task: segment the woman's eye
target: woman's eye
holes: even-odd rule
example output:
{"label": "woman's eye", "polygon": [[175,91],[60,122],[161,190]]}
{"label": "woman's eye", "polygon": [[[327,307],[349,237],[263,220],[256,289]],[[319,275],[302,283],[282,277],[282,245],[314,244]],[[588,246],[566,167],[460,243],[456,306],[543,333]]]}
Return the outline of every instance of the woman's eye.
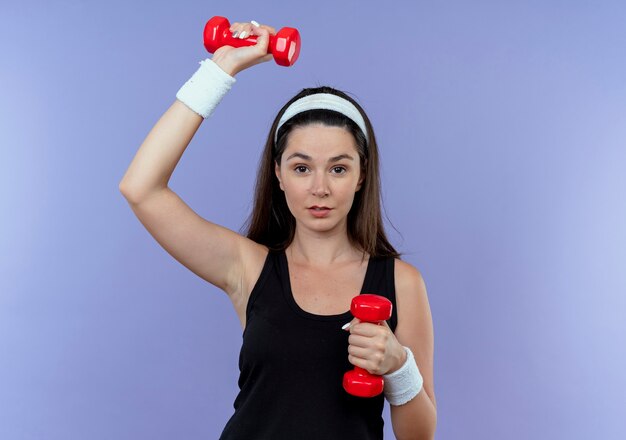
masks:
{"label": "woman's eye", "polygon": [[338,174],[342,174],[346,172],[346,169],[343,167],[335,167],[334,166],[333,171]]}
{"label": "woman's eye", "polygon": [[306,172],[307,168],[308,167],[302,166],[296,166],[295,169],[296,172],[301,173]]}

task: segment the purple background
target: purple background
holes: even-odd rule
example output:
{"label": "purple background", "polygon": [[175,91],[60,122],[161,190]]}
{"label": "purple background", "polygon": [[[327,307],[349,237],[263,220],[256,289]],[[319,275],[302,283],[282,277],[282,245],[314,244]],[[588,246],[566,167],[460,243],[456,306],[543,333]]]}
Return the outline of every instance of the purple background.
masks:
{"label": "purple background", "polygon": [[[300,88],[326,84],[351,92],[371,117],[381,150],[384,201],[388,217],[400,234],[388,225],[389,238],[422,273],[427,285],[435,331],[435,388],[438,406],[437,439],[623,439],[626,435],[626,105],[626,6],[624,2],[542,1],[512,2],[337,2],[329,0],[310,2],[130,2],[118,1],[3,2],[0,6],[0,150],[0,438],[9,440],[216,439],[231,414],[237,387],[241,327],[225,294],[193,274],[164,251],[137,220],[117,186],[143,139],[208,53],[202,48],[202,27],[211,16],[299,28],[303,39],[301,57],[291,69],[269,62],[242,72],[214,115],[203,123],[172,176],[170,185],[199,215],[237,231],[249,211],[257,160],[274,115]],[[386,438],[394,438],[386,405]]]}

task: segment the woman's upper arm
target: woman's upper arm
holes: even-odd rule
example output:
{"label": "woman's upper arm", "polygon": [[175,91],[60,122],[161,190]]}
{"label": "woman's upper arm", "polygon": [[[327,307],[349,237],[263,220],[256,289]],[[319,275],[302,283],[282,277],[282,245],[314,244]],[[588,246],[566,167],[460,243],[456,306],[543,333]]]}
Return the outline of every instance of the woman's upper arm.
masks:
{"label": "woman's upper arm", "polygon": [[179,262],[200,277],[231,295],[241,289],[244,261],[249,255],[262,246],[235,232],[206,220],[193,211],[178,195],[168,188],[156,191],[139,202],[129,201],[131,208],[142,224],[162,247]]}
{"label": "woman's upper arm", "polygon": [[433,367],[434,357],[434,334],[432,317],[427,294],[425,283],[419,270],[400,259],[395,259],[395,268],[396,300],[398,323],[394,334],[401,344],[410,348],[413,353],[420,372],[424,380],[423,385],[425,390],[436,408]]}

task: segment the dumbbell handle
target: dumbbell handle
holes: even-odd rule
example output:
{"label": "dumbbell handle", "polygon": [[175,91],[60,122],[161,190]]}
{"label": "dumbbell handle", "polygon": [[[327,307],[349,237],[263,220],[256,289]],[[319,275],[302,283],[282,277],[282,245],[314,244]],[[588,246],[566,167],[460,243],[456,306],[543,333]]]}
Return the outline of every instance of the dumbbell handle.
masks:
{"label": "dumbbell handle", "polygon": [[[240,47],[251,46],[256,45],[258,36],[252,35],[244,39],[237,37],[238,38],[233,37],[230,31],[226,31],[219,35],[215,33],[219,30],[215,29],[210,31],[215,34],[215,37],[212,36],[209,40],[205,40],[205,45],[208,52],[213,53],[220,47],[227,45],[239,48]],[[273,53],[271,43],[275,36],[270,35],[270,43],[268,46],[268,53]]]}

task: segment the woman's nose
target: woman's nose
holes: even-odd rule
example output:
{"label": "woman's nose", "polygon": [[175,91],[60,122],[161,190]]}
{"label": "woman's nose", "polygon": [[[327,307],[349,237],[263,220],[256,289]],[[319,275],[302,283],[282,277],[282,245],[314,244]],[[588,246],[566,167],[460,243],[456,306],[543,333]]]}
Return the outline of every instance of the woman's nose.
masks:
{"label": "woman's nose", "polygon": [[319,173],[314,176],[312,184],[312,194],[320,197],[324,197],[329,195],[329,189],[328,185],[327,176],[323,173]]}

